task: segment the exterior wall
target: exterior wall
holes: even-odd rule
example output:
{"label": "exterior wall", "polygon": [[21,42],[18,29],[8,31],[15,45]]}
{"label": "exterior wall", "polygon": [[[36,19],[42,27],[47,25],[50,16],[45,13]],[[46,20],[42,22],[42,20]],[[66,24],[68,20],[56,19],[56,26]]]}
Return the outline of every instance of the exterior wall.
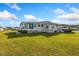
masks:
{"label": "exterior wall", "polygon": [[57,32],[62,32],[62,27],[61,26],[57,26]]}
{"label": "exterior wall", "polygon": [[49,33],[53,33],[57,31],[57,29],[55,25],[49,25],[49,30],[48,31]]}
{"label": "exterior wall", "polygon": [[36,32],[37,30],[34,23],[30,23],[34,25],[32,27],[34,28],[30,28],[29,22],[27,25],[28,28],[26,29],[28,33]]}
{"label": "exterior wall", "polygon": [[[34,29],[29,29],[29,23],[28,23],[26,28],[25,24],[21,24],[21,30],[27,30],[28,32],[35,31],[40,32],[44,32],[53,33],[53,32],[57,31],[57,29],[56,25],[52,24],[39,23],[36,23],[36,27],[32,28]],[[43,27],[40,25],[43,24]],[[48,29],[47,27],[48,25]],[[39,25],[41,26],[38,26]],[[52,27],[53,27],[53,28],[52,29]]]}
{"label": "exterior wall", "polygon": [[[49,23],[45,23],[45,22],[36,22],[36,23],[32,23],[31,21],[30,23],[27,22],[20,25],[20,30],[25,30],[28,31],[29,34],[30,32],[47,32],[47,33],[62,32],[63,31],[63,29],[68,29],[69,27],[68,25],[59,25],[59,24],[56,25],[56,24],[50,23],[50,22]],[[77,26],[70,26],[70,27],[72,30],[78,30],[79,31],[79,26],[77,25]],[[31,29],[29,28],[29,25],[31,23],[31,24],[33,24],[33,29]],[[41,26],[41,24],[43,24],[43,26]],[[35,26],[35,24],[37,25]],[[48,29],[47,26],[48,26]],[[27,25],[26,25],[27,24]],[[39,26],[40,25],[40,26]]]}
{"label": "exterior wall", "polygon": [[[45,25],[44,26],[44,32],[49,32],[49,25],[47,24]],[[48,29],[47,27],[48,25]]]}
{"label": "exterior wall", "polygon": [[[39,32],[44,32],[44,23],[42,28],[41,25],[41,23],[38,23],[37,25],[36,23],[36,28],[35,29]],[[40,27],[38,26],[39,25],[40,25]]]}
{"label": "exterior wall", "polygon": [[[45,26],[44,31],[45,32],[52,33],[57,32],[57,28],[56,25],[49,24]],[[48,28],[45,27],[48,26]]]}

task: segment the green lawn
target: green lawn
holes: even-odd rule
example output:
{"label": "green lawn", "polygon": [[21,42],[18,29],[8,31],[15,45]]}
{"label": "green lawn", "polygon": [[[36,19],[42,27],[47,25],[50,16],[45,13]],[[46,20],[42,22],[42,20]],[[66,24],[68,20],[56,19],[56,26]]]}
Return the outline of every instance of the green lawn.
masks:
{"label": "green lawn", "polygon": [[42,33],[24,34],[17,35],[16,36],[15,31],[2,31],[4,32],[0,32],[0,55],[7,56],[7,55],[12,56],[73,56],[71,55],[75,56],[79,56],[79,33],[58,33],[52,34]]}

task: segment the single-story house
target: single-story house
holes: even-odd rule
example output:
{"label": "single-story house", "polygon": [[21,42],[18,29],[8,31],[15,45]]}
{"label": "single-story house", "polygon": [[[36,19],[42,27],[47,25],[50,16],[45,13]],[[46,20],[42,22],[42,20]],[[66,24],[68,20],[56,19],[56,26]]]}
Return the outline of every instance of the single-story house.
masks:
{"label": "single-story house", "polygon": [[4,31],[5,29],[4,28],[0,26],[0,31]]}
{"label": "single-story house", "polygon": [[28,32],[28,33],[37,32],[44,32],[51,33],[58,32],[62,32],[64,30],[69,28],[69,27],[73,30],[79,30],[79,25],[71,25],[63,24],[59,24],[53,23],[49,21],[42,21],[40,22],[21,22],[20,27],[18,30],[24,30]]}

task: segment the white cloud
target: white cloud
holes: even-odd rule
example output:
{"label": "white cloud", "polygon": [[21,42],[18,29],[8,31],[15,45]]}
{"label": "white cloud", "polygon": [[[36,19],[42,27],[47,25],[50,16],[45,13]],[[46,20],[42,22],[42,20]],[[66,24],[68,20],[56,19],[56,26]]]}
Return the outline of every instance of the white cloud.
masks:
{"label": "white cloud", "polygon": [[27,21],[33,21],[31,22],[35,21],[33,22],[45,21],[44,19],[37,18],[37,17],[30,14],[28,15],[24,15],[24,19]]}
{"label": "white cloud", "polygon": [[[79,8],[76,8],[73,7],[69,8],[70,12],[69,13],[65,12],[63,12],[65,11],[59,8],[54,11],[56,15],[57,16],[53,19],[55,20],[50,20],[57,23],[70,24],[79,24]],[[65,6],[69,7],[71,6],[67,5]],[[58,16],[58,14],[59,14],[59,15]]]}
{"label": "white cloud", "polygon": [[0,19],[5,20],[16,20],[17,19],[16,15],[11,13],[6,10],[2,11],[0,11]]}
{"label": "white cloud", "polygon": [[72,21],[68,20],[65,20],[55,19],[50,21],[53,21],[51,22],[62,24],[69,24],[71,25],[76,24],[74,25],[79,24],[79,20],[74,21],[70,20]]}
{"label": "white cloud", "polygon": [[55,18],[57,19],[52,20],[53,22],[66,24],[79,24],[79,14],[73,13],[66,13],[68,14],[59,15]]}
{"label": "white cloud", "polygon": [[55,14],[65,14],[65,11],[62,9],[58,8],[53,11]]}
{"label": "white cloud", "polygon": [[24,18],[28,20],[36,20],[37,18],[35,16],[31,15],[24,15]]}
{"label": "white cloud", "polygon": [[11,8],[15,9],[16,10],[21,10],[21,8],[15,3],[9,3],[5,4],[7,5]]}
{"label": "white cloud", "polygon": [[11,21],[10,23],[13,24],[20,24],[20,22]]}
{"label": "white cloud", "polygon": [[59,23],[60,21],[57,19],[52,19],[54,20],[50,20],[55,23]]}
{"label": "white cloud", "polygon": [[69,20],[79,20],[79,14],[71,13],[72,14],[67,14],[58,16],[58,19]]}
{"label": "white cloud", "polygon": [[3,24],[3,22],[0,22],[0,24]]}
{"label": "white cloud", "polygon": [[79,8],[75,8],[74,7],[70,8],[71,11],[75,13],[78,13],[79,15]]}

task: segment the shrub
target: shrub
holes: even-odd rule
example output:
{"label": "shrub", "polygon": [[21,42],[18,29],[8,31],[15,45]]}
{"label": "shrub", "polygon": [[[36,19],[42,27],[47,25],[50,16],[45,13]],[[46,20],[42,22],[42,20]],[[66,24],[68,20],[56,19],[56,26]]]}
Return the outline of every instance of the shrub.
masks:
{"label": "shrub", "polygon": [[25,30],[19,30],[17,31],[24,34],[28,32]]}
{"label": "shrub", "polygon": [[64,32],[72,32],[72,30],[70,29],[65,29]]}

